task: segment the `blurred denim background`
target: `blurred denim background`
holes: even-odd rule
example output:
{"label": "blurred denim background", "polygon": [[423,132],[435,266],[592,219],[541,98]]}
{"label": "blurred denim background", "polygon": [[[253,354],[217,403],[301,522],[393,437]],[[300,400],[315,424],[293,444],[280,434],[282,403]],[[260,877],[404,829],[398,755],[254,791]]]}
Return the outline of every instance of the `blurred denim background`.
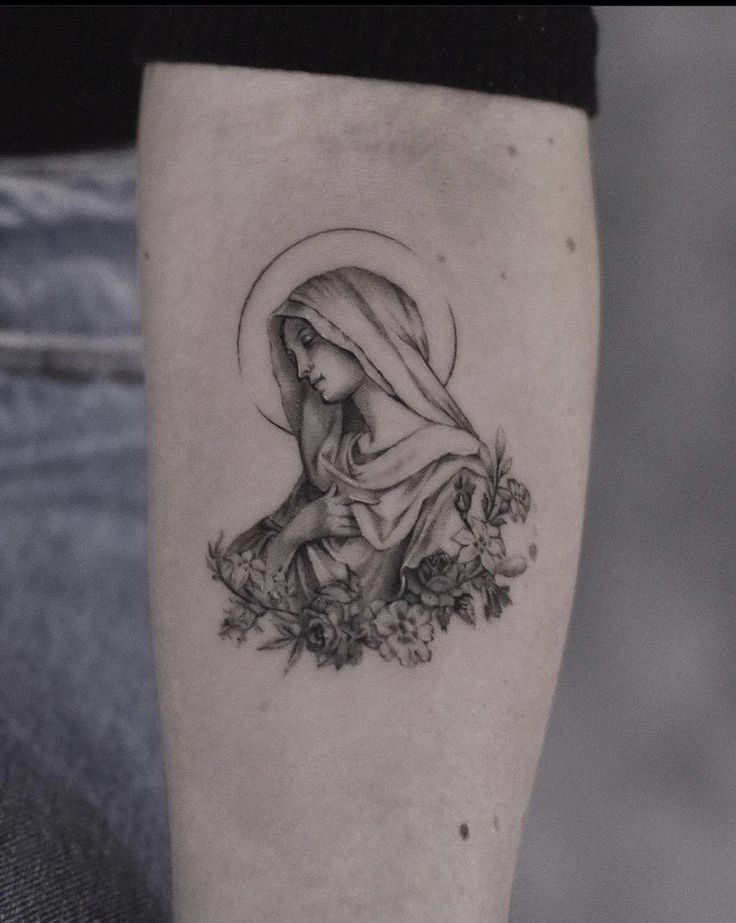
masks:
{"label": "blurred denim background", "polygon": [[[735,535],[736,502],[734,409],[736,253],[736,80],[736,11],[732,8],[599,8],[601,113],[592,125],[602,255],[603,313],[599,391],[582,559],[572,627],[516,875],[512,923],[731,923],[736,918]],[[0,161],[0,403],[1,607],[0,732],[0,920],[155,921],[168,914],[168,853],[164,785],[147,605],[145,423],[134,262],[134,155],[124,152]],[[9,333],[25,332],[40,338],[25,351]]]}

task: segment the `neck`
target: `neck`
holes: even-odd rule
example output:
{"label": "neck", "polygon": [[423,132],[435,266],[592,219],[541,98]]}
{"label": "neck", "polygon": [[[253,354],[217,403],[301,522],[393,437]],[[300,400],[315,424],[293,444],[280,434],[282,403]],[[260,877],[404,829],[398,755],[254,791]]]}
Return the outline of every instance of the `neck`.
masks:
{"label": "neck", "polygon": [[365,421],[370,435],[368,446],[382,448],[393,444],[399,439],[415,431],[427,423],[425,419],[409,409],[399,401],[391,397],[372,380],[366,379],[352,395],[353,402]]}

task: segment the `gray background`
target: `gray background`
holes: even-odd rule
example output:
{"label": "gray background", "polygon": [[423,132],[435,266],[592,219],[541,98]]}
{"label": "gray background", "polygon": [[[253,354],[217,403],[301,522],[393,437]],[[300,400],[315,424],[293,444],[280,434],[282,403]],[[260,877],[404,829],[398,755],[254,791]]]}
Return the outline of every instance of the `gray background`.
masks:
{"label": "gray background", "polygon": [[593,152],[602,257],[603,305],[600,376],[583,550],[571,630],[516,877],[513,922],[719,923],[736,919],[736,593],[734,373],[736,369],[736,13],[733,8],[614,8],[597,9],[600,31],[600,115],[593,124]]}
{"label": "gray background", "polygon": [[[734,292],[736,288],[736,79],[736,13],[733,8],[638,8],[600,8],[600,114],[593,123],[593,152],[602,252],[603,304],[600,378],[582,558],[571,630],[521,853],[512,903],[512,923],[732,923],[736,916],[736,790],[734,564]],[[0,921],[65,920],[58,908],[66,900],[71,920],[155,920],[167,912],[168,866],[165,805],[147,604],[144,405],[142,384],[130,362],[130,341],[110,358],[97,337],[139,335],[134,268],[134,157],[127,152],[0,163],[0,329],[83,337],[43,355],[0,349],[0,581],[0,848]],[[86,364],[120,371],[95,380],[69,372]]]}

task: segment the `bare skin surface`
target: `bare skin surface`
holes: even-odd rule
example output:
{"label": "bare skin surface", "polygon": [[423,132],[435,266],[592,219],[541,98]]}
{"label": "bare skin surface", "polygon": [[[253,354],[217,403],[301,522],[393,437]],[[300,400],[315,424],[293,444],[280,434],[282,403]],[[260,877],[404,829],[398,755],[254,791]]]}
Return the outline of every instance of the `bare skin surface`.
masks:
{"label": "bare skin surface", "polygon": [[[517,850],[564,644],[580,549],[597,362],[598,270],[586,116],[570,107],[434,87],[239,68],[157,64],[146,69],[140,132],[139,222],[150,452],[151,602],[170,809],[176,923],[502,923],[506,921]],[[203,548],[218,530],[232,536],[279,506],[302,467],[295,440],[259,414],[251,381],[236,359],[238,321],[246,293],[261,269],[294,241],[334,228],[365,228],[408,245],[451,300],[457,338],[456,361],[446,388],[487,446],[502,426],[517,472],[532,494],[528,518],[503,525],[506,546],[529,561],[525,571],[512,579],[512,604],[497,618],[452,622],[448,631],[434,630],[431,659],[408,668],[367,648],[361,662],[338,671],[303,657],[286,676],[278,654],[217,637],[224,595],[206,570]],[[422,418],[387,393],[352,356],[310,341],[309,325],[289,319],[283,333],[295,376],[325,402],[352,400],[365,425],[357,449],[369,454],[421,433]],[[283,566],[309,542],[357,534],[353,500],[329,489],[294,517],[268,550],[270,567]]]}

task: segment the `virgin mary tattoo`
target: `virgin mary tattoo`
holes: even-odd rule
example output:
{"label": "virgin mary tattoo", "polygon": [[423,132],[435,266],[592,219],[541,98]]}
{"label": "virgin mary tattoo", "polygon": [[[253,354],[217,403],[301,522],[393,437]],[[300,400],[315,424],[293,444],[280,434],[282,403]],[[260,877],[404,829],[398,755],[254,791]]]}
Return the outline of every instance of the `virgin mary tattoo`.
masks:
{"label": "virgin mary tattoo", "polygon": [[[207,566],[230,596],[218,634],[241,645],[251,633],[259,639],[258,650],[284,649],[287,672],[306,649],[320,666],[358,665],[366,649],[395,664],[410,668],[431,660],[433,642],[458,622],[473,626],[481,619],[499,618],[511,601],[507,580],[525,572],[526,557],[508,553],[503,531],[509,520],[525,523],[531,504],[530,490],[512,476],[502,428],[497,429],[492,449],[484,443],[446,386],[455,362],[455,328],[450,305],[439,299],[413,252],[400,242],[375,232],[350,229],[321,232],[288,248],[262,272],[248,295],[241,319],[239,345],[255,364],[267,351],[271,372],[261,376],[263,395],[256,388],[257,409],[276,426],[292,434],[302,472],[277,508],[226,543],[222,534],[208,546]],[[279,291],[291,275],[288,292]]]}

